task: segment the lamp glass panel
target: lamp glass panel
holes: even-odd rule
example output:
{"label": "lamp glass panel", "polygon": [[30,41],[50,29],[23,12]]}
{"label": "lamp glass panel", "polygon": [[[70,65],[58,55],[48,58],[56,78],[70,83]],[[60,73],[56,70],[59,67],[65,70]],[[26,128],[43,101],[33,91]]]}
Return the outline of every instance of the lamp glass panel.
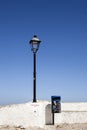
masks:
{"label": "lamp glass panel", "polygon": [[31,47],[32,50],[35,54],[39,48],[39,44],[33,43],[32,42]]}

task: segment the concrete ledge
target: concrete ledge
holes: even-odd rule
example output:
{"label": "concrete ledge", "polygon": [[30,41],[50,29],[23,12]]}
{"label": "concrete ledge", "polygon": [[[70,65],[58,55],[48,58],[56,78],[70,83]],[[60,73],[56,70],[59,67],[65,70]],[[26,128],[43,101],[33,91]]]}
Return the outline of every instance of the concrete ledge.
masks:
{"label": "concrete ledge", "polygon": [[76,112],[81,111],[87,111],[87,103],[86,102],[82,103],[83,102],[80,102],[76,103],[61,103],[61,107],[62,111],[78,111]]}

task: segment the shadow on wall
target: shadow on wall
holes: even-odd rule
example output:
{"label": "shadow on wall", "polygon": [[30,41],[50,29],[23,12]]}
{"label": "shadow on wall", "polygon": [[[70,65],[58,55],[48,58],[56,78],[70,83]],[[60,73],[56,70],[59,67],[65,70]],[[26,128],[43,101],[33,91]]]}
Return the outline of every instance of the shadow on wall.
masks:
{"label": "shadow on wall", "polygon": [[52,125],[53,124],[52,115],[51,108],[51,104],[48,104],[45,109],[45,124],[48,125]]}

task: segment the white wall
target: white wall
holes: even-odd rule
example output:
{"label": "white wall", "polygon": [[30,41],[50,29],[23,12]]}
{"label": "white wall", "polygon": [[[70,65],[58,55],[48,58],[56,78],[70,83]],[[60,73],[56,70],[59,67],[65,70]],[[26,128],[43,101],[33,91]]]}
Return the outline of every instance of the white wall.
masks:
{"label": "white wall", "polygon": [[61,106],[62,112],[59,114],[55,114],[55,121],[56,125],[58,123],[87,123],[87,103],[62,103]]}
{"label": "white wall", "polygon": [[2,107],[0,109],[0,125],[9,125],[13,126],[11,125],[18,126],[22,126],[26,127],[31,126],[42,126],[45,122],[44,123],[45,113],[45,108],[44,103],[41,102],[37,103],[30,103],[32,102],[28,103],[15,105],[13,105]]}
{"label": "white wall", "polygon": [[[25,127],[34,126],[44,127],[45,124],[52,124],[52,118],[51,107],[51,103],[47,101],[40,101],[36,103],[29,102],[29,103],[14,105],[8,105],[3,107],[2,105],[0,108],[0,125],[4,125],[17,126],[21,126]],[[61,106],[62,112],[60,113],[55,114],[55,124],[66,123],[87,123],[87,103],[62,103]]]}

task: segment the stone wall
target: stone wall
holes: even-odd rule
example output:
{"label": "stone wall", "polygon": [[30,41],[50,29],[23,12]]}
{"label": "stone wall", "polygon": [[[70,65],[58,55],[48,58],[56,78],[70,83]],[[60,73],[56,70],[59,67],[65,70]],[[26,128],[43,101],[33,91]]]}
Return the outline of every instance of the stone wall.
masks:
{"label": "stone wall", "polygon": [[[44,127],[44,125],[48,125],[52,124],[52,118],[51,107],[51,103],[47,101],[40,101],[36,103],[28,102],[30,103],[20,104],[13,105],[1,106],[0,109],[0,126],[6,125],[13,126],[17,126],[26,127],[24,128],[31,126],[35,126]],[[61,113],[56,113],[54,117],[55,124],[68,123],[87,123],[87,103],[62,103],[61,106]]]}

